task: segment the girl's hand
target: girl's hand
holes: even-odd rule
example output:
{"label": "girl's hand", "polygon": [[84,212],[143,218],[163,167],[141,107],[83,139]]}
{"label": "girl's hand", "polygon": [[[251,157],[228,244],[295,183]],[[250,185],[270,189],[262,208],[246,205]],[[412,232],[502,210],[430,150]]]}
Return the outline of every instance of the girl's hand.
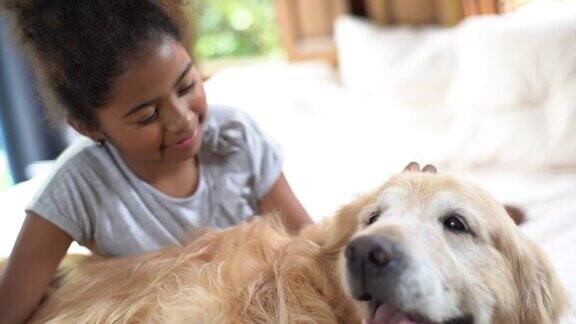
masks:
{"label": "girl's hand", "polygon": [[420,170],[420,165],[416,162],[410,162],[404,169],[403,171],[422,172],[427,172],[436,174],[437,172],[437,168],[433,165],[430,164],[426,165],[421,169]]}
{"label": "girl's hand", "polygon": [[[523,224],[527,219],[526,214],[523,209],[517,206],[508,204],[504,204],[505,209],[512,219],[517,225]],[[420,165],[416,162],[411,162],[404,168],[403,172],[426,172],[437,173],[436,167],[432,165],[426,165],[424,168],[420,169]]]}

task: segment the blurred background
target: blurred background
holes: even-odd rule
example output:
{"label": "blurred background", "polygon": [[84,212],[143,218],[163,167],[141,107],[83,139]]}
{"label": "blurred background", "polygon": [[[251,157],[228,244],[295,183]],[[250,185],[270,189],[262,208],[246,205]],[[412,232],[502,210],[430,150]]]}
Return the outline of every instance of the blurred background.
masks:
{"label": "blurred background", "polygon": [[[206,78],[225,68],[250,64],[263,61],[285,60],[290,56],[286,52],[289,48],[282,46],[277,5],[283,1],[265,0],[194,0],[192,4],[195,42],[194,55],[201,71]],[[36,170],[42,169],[42,161],[54,159],[66,146],[67,142],[60,129],[55,131],[49,128],[42,115],[41,109],[30,109],[34,112],[14,111],[19,106],[41,106],[34,89],[19,89],[14,80],[27,83],[33,82],[26,59],[21,54],[8,30],[7,17],[3,16],[0,22],[0,108],[0,190],[5,189],[14,184],[30,178]],[[528,3],[530,0],[500,1],[501,10],[512,11]],[[31,123],[45,129],[22,132],[20,125]],[[551,2],[560,2],[564,0],[547,0]],[[311,0],[318,3],[324,0]]]}

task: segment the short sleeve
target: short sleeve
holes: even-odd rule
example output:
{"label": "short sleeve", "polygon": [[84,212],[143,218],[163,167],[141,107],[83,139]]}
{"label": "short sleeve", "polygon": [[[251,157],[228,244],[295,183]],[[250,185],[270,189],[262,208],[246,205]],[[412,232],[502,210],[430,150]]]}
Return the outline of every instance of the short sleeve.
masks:
{"label": "short sleeve", "polygon": [[282,148],[261,129],[252,118],[245,114],[245,133],[248,151],[250,155],[252,171],[254,176],[254,183],[255,189],[258,199],[260,199],[267,194],[278,178],[281,173],[284,159]]}
{"label": "short sleeve", "polygon": [[44,218],[60,228],[67,233],[77,242],[82,245],[86,245],[91,240],[92,224],[88,215],[86,203],[86,199],[82,193],[85,189],[85,182],[77,170],[70,170],[71,164],[65,164],[62,168],[54,171],[45,181],[26,208],[26,212],[32,212]]}

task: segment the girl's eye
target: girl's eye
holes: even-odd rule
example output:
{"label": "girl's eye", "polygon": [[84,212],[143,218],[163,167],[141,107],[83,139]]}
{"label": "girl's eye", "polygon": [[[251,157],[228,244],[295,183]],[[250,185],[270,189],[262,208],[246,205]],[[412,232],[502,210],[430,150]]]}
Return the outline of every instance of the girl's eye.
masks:
{"label": "girl's eye", "polygon": [[157,118],[158,114],[158,109],[155,108],[153,112],[153,113],[138,121],[138,124],[143,125],[147,125],[153,122]]}
{"label": "girl's eye", "polygon": [[459,215],[457,214],[451,214],[443,220],[443,224],[445,228],[451,231],[456,232],[460,232],[465,233],[469,232],[469,231],[467,227],[460,219]]}
{"label": "girl's eye", "polygon": [[369,216],[368,220],[364,223],[366,223],[366,226],[368,226],[372,224],[377,221],[381,214],[381,211],[379,210],[375,211],[373,211]]}
{"label": "girl's eye", "polygon": [[195,85],[195,81],[188,86],[184,88],[179,90],[178,92],[178,96],[181,97],[185,95],[190,92],[190,91]]}

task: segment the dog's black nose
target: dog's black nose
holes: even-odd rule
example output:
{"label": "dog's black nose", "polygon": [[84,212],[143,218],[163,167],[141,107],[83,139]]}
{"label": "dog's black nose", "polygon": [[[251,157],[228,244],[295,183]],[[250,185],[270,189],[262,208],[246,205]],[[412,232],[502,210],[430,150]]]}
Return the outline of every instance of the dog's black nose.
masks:
{"label": "dog's black nose", "polygon": [[345,253],[350,268],[356,268],[361,269],[366,267],[383,268],[389,263],[395,252],[394,244],[390,241],[384,238],[378,236],[374,236],[361,236],[350,242],[346,248]]}
{"label": "dog's black nose", "polygon": [[382,291],[388,291],[387,287],[394,284],[396,278],[400,275],[405,267],[405,259],[395,243],[388,239],[380,236],[372,235],[365,235],[353,239],[347,246],[345,250],[346,264],[349,276],[348,280],[353,296],[357,299],[365,301],[370,300],[382,300]]}

